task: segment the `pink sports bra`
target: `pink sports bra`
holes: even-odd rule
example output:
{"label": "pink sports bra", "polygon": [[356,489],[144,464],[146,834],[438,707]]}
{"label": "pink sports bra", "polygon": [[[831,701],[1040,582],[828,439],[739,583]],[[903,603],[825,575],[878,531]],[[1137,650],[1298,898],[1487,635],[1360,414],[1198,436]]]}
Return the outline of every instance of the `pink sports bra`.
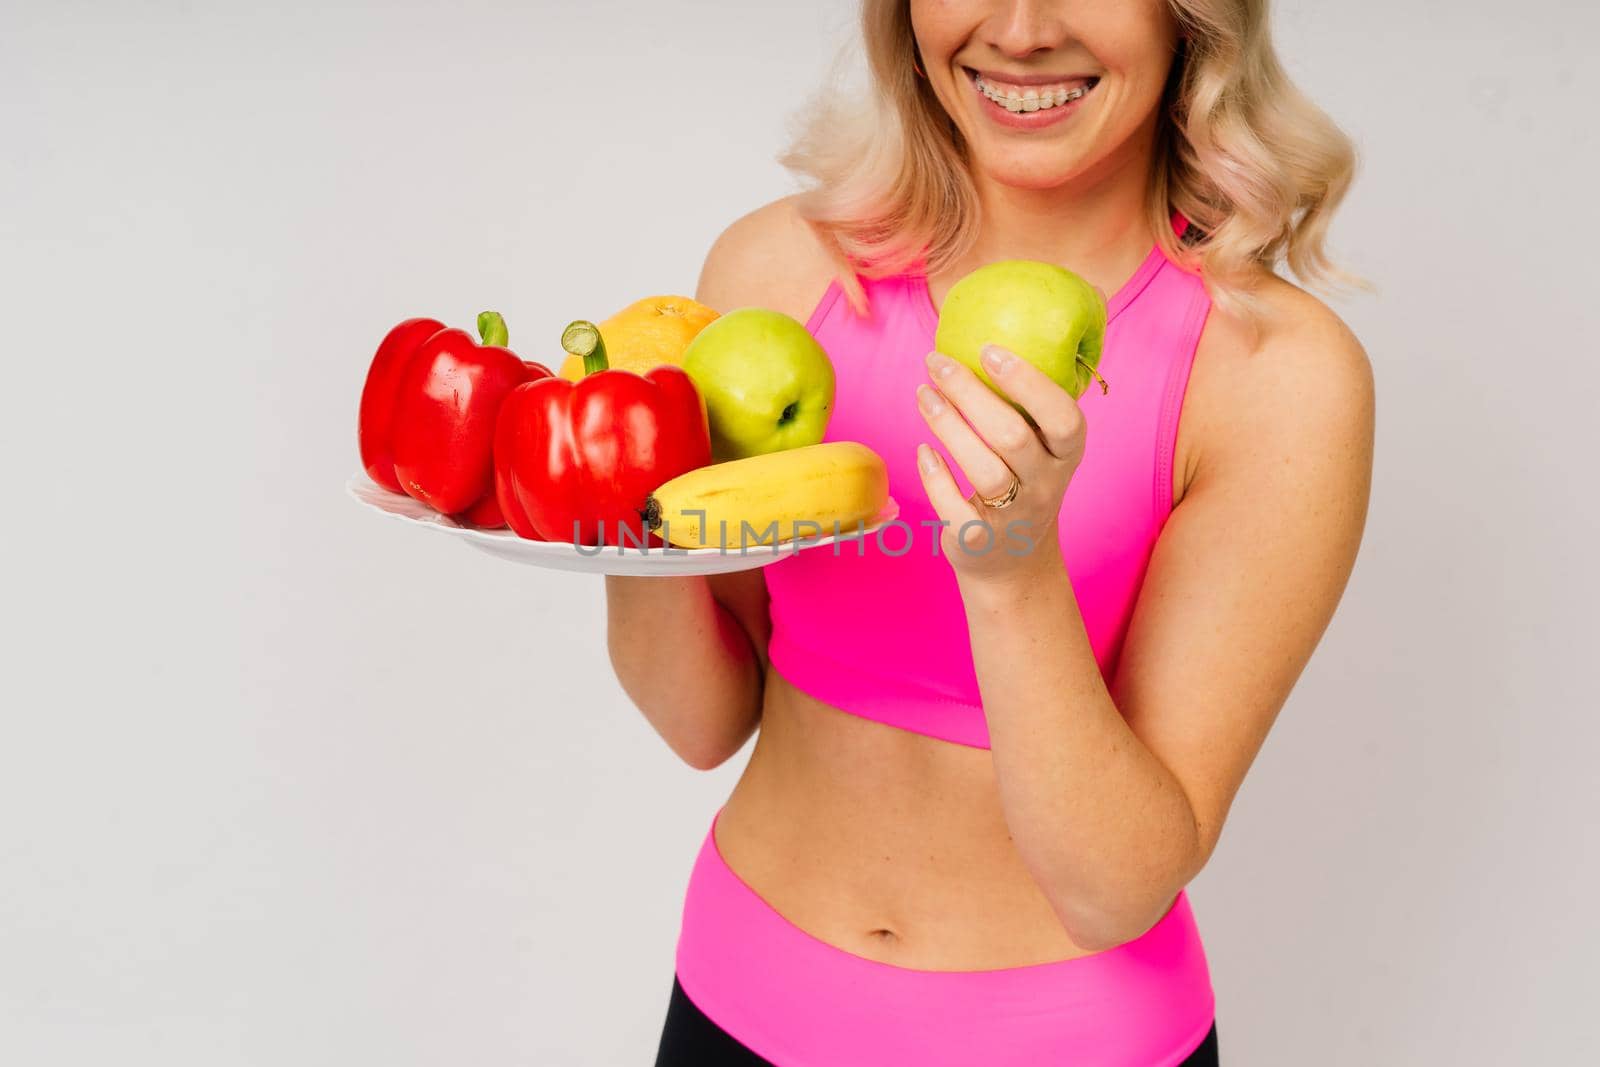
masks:
{"label": "pink sports bra", "polygon": [[[770,600],[771,635],[768,651],[771,667],[802,691],[846,713],[948,741],[987,749],[989,736],[973,663],[966,614],[953,571],[938,542],[937,515],[927,501],[914,460],[919,440],[939,449],[965,493],[972,490],[917,411],[913,389],[927,378],[923,356],[932,349],[938,316],[922,273],[910,273],[863,281],[871,315],[857,317],[836,281],[830,285],[806,325],[831,357],[837,376],[835,407],[824,440],[859,440],[884,456],[900,519],[877,535],[796,553],[764,569]],[[1157,245],[1130,279],[1108,301],[1108,331],[1099,370],[1110,384],[1109,394],[1092,385],[1079,400],[1088,424],[1086,453],[1065,494],[1058,524],[1062,554],[1102,676],[1111,680],[1151,552],[1172,507],[1173,456],[1178,420],[1196,346],[1211,304],[1200,278],[1177,267]]]}

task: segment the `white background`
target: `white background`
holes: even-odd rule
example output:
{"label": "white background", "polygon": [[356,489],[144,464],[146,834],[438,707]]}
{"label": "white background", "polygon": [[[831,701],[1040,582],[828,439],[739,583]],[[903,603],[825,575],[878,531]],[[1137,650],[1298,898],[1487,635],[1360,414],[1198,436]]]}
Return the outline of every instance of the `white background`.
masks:
{"label": "white background", "polygon": [[[340,488],[357,466],[354,409],[368,359],[389,324],[418,313],[465,324],[489,306],[504,311],[521,355],[555,360],[560,327],[654,292],[692,292],[704,252],[731,218],[793,188],[775,162],[785,124],[854,29],[850,3],[86,3],[12,0],[0,12],[0,304],[4,306],[4,706],[0,753],[0,1062],[43,1065],[648,1064],[666,1002],[682,890],[696,847],[746,757],[705,775],[677,763],[616,686],[605,655],[601,580],[519,568],[357,510]],[[1218,989],[1220,1042],[1229,1065],[1566,1063],[1592,1055],[1595,727],[1597,273],[1593,264],[1595,10],[1585,4],[1281,2],[1277,34],[1291,73],[1359,139],[1364,173],[1334,232],[1336,250],[1380,289],[1337,304],[1370,349],[1379,383],[1378,463],[1368,538],[1343,607],[1243,788],[1215,859],[1190,889]]]}

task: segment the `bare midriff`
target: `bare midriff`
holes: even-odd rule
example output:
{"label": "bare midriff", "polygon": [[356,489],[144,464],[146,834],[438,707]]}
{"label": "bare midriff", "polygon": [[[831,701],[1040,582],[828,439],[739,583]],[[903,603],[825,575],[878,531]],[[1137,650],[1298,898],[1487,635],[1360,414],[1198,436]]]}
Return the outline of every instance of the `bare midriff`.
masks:
{"label": "bare midriff", "polygon": [[1063,960],[1087,954],[1069,936],[1013,845],[1002,811],[990,751],[932,738],[847,714],[818,701],[769,668],[761,727],[750,760],[716,823],[716,844],[731,869],[788,921],[825,943],[880,962],[924,970],[987,970]]}

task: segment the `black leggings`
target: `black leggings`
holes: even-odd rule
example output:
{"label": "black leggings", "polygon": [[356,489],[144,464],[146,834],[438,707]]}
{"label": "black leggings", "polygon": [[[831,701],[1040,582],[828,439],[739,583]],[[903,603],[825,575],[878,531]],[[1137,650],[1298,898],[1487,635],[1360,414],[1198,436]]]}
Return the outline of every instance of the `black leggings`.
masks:
{"label": "black leggings", "polygon": [[[706,1016],[687,996],[675,975],[655,1067],[773,1067],[771,1063],[745,1047]],[[1218,1067],[1218,1042],[1216,1026],[1215,1021],[1200,1046],[1183,1061],[1180,1067]]]}

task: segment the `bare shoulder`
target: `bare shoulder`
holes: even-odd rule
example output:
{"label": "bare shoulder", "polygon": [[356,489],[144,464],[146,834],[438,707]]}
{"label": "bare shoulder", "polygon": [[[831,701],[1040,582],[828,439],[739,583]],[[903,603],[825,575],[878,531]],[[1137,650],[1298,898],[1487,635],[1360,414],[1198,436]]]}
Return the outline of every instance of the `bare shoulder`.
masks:
{"label": "bare shoulder", "polygon": [[743,306],[758,306],[780,311],[804,323],[823,296],[837,268],[823,244],[799,212],[794,195],[767,204],[736,219],[717,238],[708,253],[698,283],[696,299],[722,313]]}
{"label": "bare shoulder", "polygon": [[1199,343],[1185,399],[1180,429],[1177,499],[1206,461],[1268,449],[1291,461],[1296,449],[1343,445],[1367,455],[1352,455],[1352,463],[1369,462],[1375,402],[1374,374],[1366,350],[1343,320],[1321,300],[1286,280],[1273,275],[1263,280],[1257,293],[1265,312],[1256,325],[1214,307]]}

